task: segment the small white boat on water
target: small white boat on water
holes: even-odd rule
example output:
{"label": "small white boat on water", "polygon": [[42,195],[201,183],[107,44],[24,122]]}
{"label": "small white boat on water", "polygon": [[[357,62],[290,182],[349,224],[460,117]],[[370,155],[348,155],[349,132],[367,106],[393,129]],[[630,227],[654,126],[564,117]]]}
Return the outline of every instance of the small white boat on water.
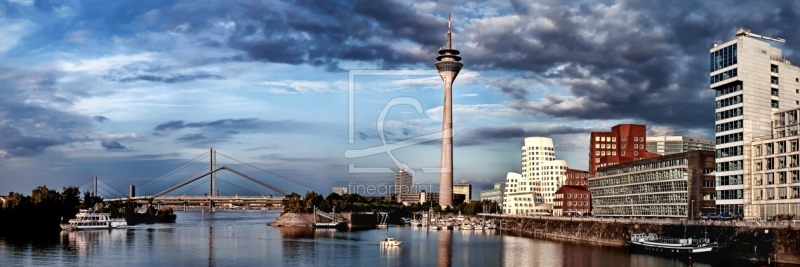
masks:
{"label": "small white boat on water", "polygon": [[473,230],[473,226],[469,223],[465,223],[461,225],[461,230]]}
{"label": "small white boat on water", "polygon": [[110,218],[110,213],[96,213],[91,210],[85,209],[81,209],[74,219],[69,220],[69,223],[60,225],[63,230],[76,230],[99,229],[110,229],[127,227],[127,222],[122,218]]}
{"label": "small white boat on water", "polygon": [[387,238],[380,242],[380,246],[401,246],[402,242],[402,241],[395,240],[394,238]]}

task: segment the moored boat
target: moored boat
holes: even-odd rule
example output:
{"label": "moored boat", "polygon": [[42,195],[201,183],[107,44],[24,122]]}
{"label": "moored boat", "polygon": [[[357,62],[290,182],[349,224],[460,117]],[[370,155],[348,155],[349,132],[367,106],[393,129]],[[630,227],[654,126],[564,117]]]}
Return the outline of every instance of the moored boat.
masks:
{"label": "moored boat", "polygon": [[641,233],[643,234],[632,234],[629,242],[631,249],[646,252],[665,254],[709,254],[718,250],[718,245],[716,242],[712,242],[707,238],[683,238],[685,239],[666,237],[660,237],[653,233],[647,234]]}
{"label": "moored boat", "polygon": [[68,223],[60,225],[63,230],[77,230],[100,229],[122,228],[127,226],[127,221],[123,218],[111,218],[109,213],[96,213],[91,210],[85,209],[80,210],[75,219],[70,219]]}

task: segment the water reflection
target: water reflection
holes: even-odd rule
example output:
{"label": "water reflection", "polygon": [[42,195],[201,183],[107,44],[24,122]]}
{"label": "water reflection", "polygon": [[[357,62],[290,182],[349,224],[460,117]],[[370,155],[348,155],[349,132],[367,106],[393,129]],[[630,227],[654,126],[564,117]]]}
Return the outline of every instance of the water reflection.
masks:
{"label": "water reflection", "polygon": [[62,246],[66,247],[82,256],[86,256],[93,248],[106,246],[113,242],[118,240],[124,242],[128,237],[126,229],[112,229],[110,230],[97,230],[75,231],[61,231],[61,239],[60,239]]}
{"label": "water reflection", "polygon": [[452,255],[452,243],[453,239],[451,231],[442,231],[438,233],[438,262],[437,266],[442,267],[448,267],[452,266],[452,261],[451,263]]}

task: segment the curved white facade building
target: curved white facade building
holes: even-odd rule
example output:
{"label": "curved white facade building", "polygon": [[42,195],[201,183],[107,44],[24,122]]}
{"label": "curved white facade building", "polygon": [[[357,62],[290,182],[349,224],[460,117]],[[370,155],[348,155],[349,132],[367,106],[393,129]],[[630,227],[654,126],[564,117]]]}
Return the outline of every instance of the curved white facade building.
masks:
{"label": "curved white facade building", "polygon": [[524,145],[521,149],[521,174],[509,173],[506,180],[506,186],[504,198],[504,211],[508,214],[531,214],[551,210],[555,193],[559,187],[565,184],[568,163],[564,160],[556,160],[553,142],[551,138],[543,137],[529,137],[524,139]]}

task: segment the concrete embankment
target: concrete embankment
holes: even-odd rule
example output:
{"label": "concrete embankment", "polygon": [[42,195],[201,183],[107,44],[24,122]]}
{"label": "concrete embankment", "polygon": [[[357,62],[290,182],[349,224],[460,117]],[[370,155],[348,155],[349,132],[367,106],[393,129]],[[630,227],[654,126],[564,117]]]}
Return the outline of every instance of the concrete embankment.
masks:
{"label": "concrete embankment", "polygon": [[278,227],[312,227],[314,222],[314,214],[296,213],[283,213],[279,218],[272,222],[269,222],[268,225]]}
{"label": "concrete embankment", "polygon": [[576,218],[571,220],[567,218],[539,217],[501,217],[501,229],[511,234],[530,237],[544,237],[554,239],[584,241],[613,245],[624,246],[629,239],[631,233],[654,233],[661,236],[695,238],[701,238],[706,237],[719,243],[721,247],[720,253],[752,261],[766,261],[768,256],[772,254],[772,261],[800,264],[800,228],[780,225],[767,226],[739,223],[725,223],[728,225],[688,225],[682,224],[678,221],[630,220],[618,220],[608,219],[600,220],[591,218],[587,219]]}
{"label": "concrete embankment", "polygon": [[[268,223],[268,225],[278,227],[313,227],[314,222],[315,222],[314,214],[296,213],[284,213],[279,218],[272,222]],[[373,213],[356,213],[344,212],[342,213],[337,213],[336,216],[345,219],[348,223],[348,227],[351,229],[358,229],[375,228],[377,224],[377,215]],[[329,222],[332,220],[317,215],[316,221],[321,222]]]}

